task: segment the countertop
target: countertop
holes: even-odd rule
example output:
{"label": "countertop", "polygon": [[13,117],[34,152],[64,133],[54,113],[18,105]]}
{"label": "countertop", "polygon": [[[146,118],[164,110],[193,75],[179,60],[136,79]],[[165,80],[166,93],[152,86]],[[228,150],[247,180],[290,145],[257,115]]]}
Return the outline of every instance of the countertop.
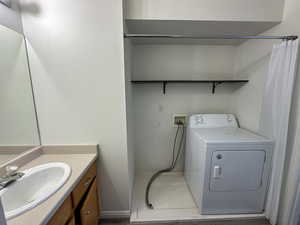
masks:
{"label": "countertop", "polygon": [[41,164],[52,162],[63,162],[69,165],[72,169],[71,175],[65,184],[54,194],[48,199],[44,202],[34,208],[15,218],[11,219],[7,221],[7,225],[45,225],[52,217],[64,201],[69,195],[85,173],[91,165],[97,158],[97,152],[93,153],[89,152],[86,154],[63,154],[55,154],[55,151],[54,154],[42,154],[36,158],[26,164],[20,168],[21,171]]}
{"label": "countertop", "polygon": [[0,164],[3,164],[17,157],[19,155],[15,154],[0,154]]}

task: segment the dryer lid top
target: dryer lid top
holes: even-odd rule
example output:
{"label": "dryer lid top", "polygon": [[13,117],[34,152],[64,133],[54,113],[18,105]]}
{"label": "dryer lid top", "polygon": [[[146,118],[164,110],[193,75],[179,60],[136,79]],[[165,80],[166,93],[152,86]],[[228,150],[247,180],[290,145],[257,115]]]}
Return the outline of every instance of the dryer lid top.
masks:
{"label": "dryer lid top", "polygon": [[195,136],[199,138],[202,140],[207,143],[223,143],[221,144],[228,143],[251,143],[260,144],[265,143],[272,144],[273,142],[271,139],[267,138],[244,129],[231,127],[225,127],[223,128],[217,128],[193,129],[193,132],[197,135]]}
{"label": "dryer lid top", "polygon": [[212,128],[231,127],[238,127],[238,124],[236,119],[234,115],[232,114],[194,114],[196,115],[192,115],[189,119],[189,125],[187,125],[191,128]]}

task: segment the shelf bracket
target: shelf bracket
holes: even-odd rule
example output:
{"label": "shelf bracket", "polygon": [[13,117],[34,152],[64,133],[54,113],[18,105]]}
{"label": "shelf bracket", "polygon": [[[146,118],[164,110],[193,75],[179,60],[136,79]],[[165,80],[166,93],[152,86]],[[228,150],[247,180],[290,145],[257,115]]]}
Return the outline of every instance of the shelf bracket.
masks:
{"label": "shelf bracket", "polygon": [[217,86],[223,83],[224,82],[217,81],[213,81],[212,84],[212,94],[215,94],[215,90]]}
{"label": "shelf bracket", "polygon": [[163,92],[164,96],[166,92],[166,87],[167,83],[165,80],[163,83]]}

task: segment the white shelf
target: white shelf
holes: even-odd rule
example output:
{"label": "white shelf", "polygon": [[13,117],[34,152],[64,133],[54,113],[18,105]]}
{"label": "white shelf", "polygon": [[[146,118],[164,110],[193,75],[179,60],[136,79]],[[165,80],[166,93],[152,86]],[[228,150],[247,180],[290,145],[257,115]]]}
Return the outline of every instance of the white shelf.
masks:
{"label": "white shelf", "polygon": [[131,82],[135,84],[155,84],[159,83],[162,84],[163,92],[164,95],[166,92],[166,85],[169,83],[205,83],[212,84],[212,94],[214,94],[217,86],[223,83],[240,84],[244,84],[250,81],[248,80],[219,80],[215,79],[217,80],[132,80]]}
{"label": "white shelf", "polygon": [[[206,36],[239,35],[256,35],[268,30],[280,23],[278,22],[271,21],[253,22],[229,21],[201,21],[179,20],[126,20],[127,33],[138,34],[172,34],[189,35]],[[193,39],[184,39],[144,38],[142,39],[132,39],[132,43],[137,45],[142,44],[142,45],[149,44],[186,44],[209,45],[233,45],[233,46],[241,44],[244,40],[238,40],[234,39],[230,40],[222,39],[224,40],[213,40],[209,39],[205,40]]]}

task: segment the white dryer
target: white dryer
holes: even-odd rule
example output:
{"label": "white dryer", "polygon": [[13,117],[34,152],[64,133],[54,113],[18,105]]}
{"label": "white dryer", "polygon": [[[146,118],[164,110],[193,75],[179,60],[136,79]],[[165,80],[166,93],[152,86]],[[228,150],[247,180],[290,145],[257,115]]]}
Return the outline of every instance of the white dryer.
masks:
{"label": "white dryer", "polygon": [[228,114],[198,114],[190,117],[187,129],[186,156],[185,157],[185,178],[195,201],[200,210],[200,214],[229,214],[252,213],[262,213],[264,209],[271,166],[273,142],[268,139],[238,127],[238,124],[234,115]]}

